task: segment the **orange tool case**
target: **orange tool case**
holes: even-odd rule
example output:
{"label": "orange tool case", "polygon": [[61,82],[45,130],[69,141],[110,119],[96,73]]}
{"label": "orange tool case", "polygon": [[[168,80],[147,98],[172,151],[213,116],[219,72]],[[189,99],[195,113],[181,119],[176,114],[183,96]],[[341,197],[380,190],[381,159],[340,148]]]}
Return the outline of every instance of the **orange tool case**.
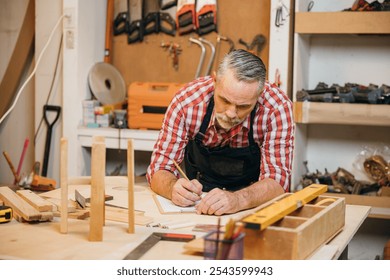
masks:
{"label": "orange tool case", "polygon": [[166,111],[173,97],[183,85],[179,83],[163,83],[141,82],[134,82],[130,84],[128,91],[128,127],[136,129],[161,129],[162,122]]}

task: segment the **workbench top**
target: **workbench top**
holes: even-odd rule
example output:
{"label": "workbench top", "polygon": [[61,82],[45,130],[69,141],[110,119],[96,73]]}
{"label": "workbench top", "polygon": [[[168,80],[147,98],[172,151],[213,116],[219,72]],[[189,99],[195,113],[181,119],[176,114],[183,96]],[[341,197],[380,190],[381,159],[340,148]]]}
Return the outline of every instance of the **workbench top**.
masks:
{"label": "workbench top", "polygon": [[[192,231],[192,227],[177,229],[164,229],[157,227],[135,226],[135,234],[127,234],[127,224],[113,221],[106,221],[103,232],[103,242],[88,242],[89,220],[68,219],[68,234],[60,234],[60,221],[57,217],[51,222],[47,222],[32,224],[18,222],[13,219],[10,223],[0,224],[0,259],[68,260],[93,260],[97,259],[112,260],[119,260],[123,258],[149,236],[152,232],[162,232],[189,233],[201,237],[207,233]],[[318,249],[310,258],[315,259],[337,259],[342,253],[369,213],[370,206],[346,205],[345,228],[327,244]],[[135,185],[135,210],[145,211],[145,216],[153,217],[155,222],[175,220],[179,221],[189,221],[202,224],[217,224],[217,217],[192,213],[174,214],[169,215],[160,213],[152,197],[153,193],[145,184]],[[158,243],[140,259],[203,259],[203,255],[186,252],[181,242],[162,241]],[[224,215],[221,219],[223,225],[231,218],[237,219],[254,212],[247,210],[233,215]]]}

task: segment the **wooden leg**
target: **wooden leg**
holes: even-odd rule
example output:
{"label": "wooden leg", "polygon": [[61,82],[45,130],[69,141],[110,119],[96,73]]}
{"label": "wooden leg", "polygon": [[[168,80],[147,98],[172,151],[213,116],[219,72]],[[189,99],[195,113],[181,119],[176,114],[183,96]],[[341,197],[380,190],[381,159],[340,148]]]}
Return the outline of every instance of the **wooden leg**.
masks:
{"label": "wooden leg", "polygon": [[133,233],[135,232],[134,225],[135,221],[134,212],[134,180],[135,182],[134,175],[134,157],[133,140],[129,138],[128,142],[127,153],[127,164],[128,186],[128,224],[129,222],[128,229],[128,233]]}
{"label": "wooden leg", "polygon": [[90,218],[90,224],[89,241],[102,241],[103,239],[104,210],[104,206],[105,172],[106,152],[106,148],[104,143],[100,142],[92,143],[91,171],[91,195]]}
{"label": "wooden leg", "polygon": [[60,147],[60,183],[61,193],[60,226],[60,233],[67,233],[68,231],[68,194],[68,140],[65,138],[61,138]]}
{"label": "wooden leg", "polygon": [[[100,136],[96,135],[92,137],[92,143],[96,143],[98,142],[105,143],[105,138],[104,136]],[[103,226],[105,226],[105,204],[104,202],[103,209]],[[104,196],[105,194],[105,188],[104,190]]]}

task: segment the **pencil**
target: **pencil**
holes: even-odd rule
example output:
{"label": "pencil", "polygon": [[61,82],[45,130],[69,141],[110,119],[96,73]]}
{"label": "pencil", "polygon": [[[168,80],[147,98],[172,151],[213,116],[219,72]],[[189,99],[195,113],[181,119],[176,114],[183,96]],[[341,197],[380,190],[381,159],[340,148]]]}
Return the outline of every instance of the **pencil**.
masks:
{"label": "pencil", "polygon": [[217,229],[216,234],[216,244],[215,259],[218,260],[220,259],[219,254],[219,250],[220,236],[219,238],[220,232],[221,219],[222,218],[218,217]]}
{"label": "pencil", "polygon": [[[187,180],[190,181],[189,179],[184,172],[180,167],[174,159],[173,161],[174,165],[175,165],[182,177],[183,177]],[[197,194],[198,193],[192,192],[194,195],[201,196]]]}
{"label": "pencil", "polygon": [[174,165],[175,165],[179,172],[182,176],[183,177],[189,181],[190,181],[189,179],[184,172],[176,162],[177,161],[173,160]]}

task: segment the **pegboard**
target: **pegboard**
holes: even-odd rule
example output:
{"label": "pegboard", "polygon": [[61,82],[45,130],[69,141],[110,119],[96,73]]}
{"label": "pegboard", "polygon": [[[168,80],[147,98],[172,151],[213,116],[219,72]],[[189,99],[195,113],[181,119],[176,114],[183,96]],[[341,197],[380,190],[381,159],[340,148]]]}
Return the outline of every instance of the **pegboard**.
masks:
{"label": "pegboard", "polygon": [[[145,36],[143,42],[128,44],[126,34],[117,35],[113,37],[112,56],[112,63],[121,73],[125,81],[127,86],[134,81],[147,82],[170,82],[183,83],[191,81],[195,78],[201,53],[201,48],[197,45],[189,41],[189,37],[198,38],[200,37],[194,32],[189,34],[172,36],[162,33],[156,34],[152,34]],[[220,0],[217,7],[218,33],[222,36],[230,38],[234,43],[236,48],[246,49],[245,45],[239,44],[239,38],[250,44],[255,36],[259,34],[263,35],[266,39],[265,47],[258,54],[262,59],[268,69],[269,38],[270,20],[270,0],[246,0],[242,1],[232,0]],[[230,46],[227,41],[222,41],[217,47],[217,33],[213,32],[201,37],[211,42],[216,46],[216,53],[212,70],[215,70],[219,62],[229,50]],[[179,44],[182,50],[179,56],[178,69],[173,68],[173,62],[168,50],[161,47],[161,43],[169,43],[171,42]],[[206,50],[206,55],[200,76],[204,76],[206,72],[211,52],[209,47],[205,44]],[[115,15],[127,8],[123,3],[127,0],[115,0]]]}

